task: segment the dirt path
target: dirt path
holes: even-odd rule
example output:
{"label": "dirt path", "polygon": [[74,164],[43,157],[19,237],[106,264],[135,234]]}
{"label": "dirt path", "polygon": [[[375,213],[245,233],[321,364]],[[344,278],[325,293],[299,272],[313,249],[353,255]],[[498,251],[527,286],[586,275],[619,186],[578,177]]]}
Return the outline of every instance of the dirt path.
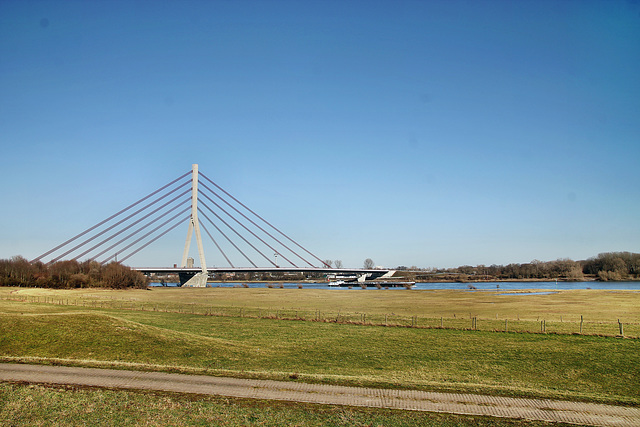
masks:
{"label": "dirt path", "polygon": [[86,368],[17,364],[0,363],[0,381],[65,384],[123,389],[137,389],[160,390],[173,392],[218,395],[245,398],[280,400],[325,404],[385,408],[526,419],[600,426],[640,426],[640,408],[623,407],[599,404],[536,399],[526,399],[463,394],[402,390],[379,389],[260,380],[254,380],[207,376]]}

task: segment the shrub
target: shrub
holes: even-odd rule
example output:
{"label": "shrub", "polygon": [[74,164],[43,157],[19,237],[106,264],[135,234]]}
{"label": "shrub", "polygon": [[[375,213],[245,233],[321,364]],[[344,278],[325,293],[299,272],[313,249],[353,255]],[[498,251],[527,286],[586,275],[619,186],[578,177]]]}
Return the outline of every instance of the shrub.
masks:
{"label": "shrub", "polygon": [[141,273],[115,262],[113,262],[104,267],[101,280],[103,286],[117,289],[132,288],[145,288],[148,284],[148,278]]}

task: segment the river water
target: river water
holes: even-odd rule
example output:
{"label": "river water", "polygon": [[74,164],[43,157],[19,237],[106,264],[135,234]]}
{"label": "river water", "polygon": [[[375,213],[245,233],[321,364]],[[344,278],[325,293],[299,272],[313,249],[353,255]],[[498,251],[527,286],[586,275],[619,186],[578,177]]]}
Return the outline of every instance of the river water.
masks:
{"label": "river water", "polygon": [[[640,281],[618,282],[600,282],[596,281],[582,282],[561,282],[549,281],[547,282],[484,282],[462,283],[416,283],[412,288],[416,290],[475,290],[490,290],[494,291],[527,290],[534,289],[557,290],[586,289],[611,290],[640,290]],[[326,283],[285,283],[281,286],[286,289],[298,289],[300,286],[305,289],[349,290],[349,287],[331,287]],[[256,283],[246,283],[249,288],[264,288],[268,286],[278,288],[282,285],[279,283],[270,283],[258,282]],[[244,286],[240,283],[220,282],[218,283],[207,283],[211,287],[220,287],[231,288]],[[362,290],[362,288],[355,283],[351,290]],[[167,283],[167,286],[172,287],[179,286],[175,283]],[[406,290],[401,286],[400,288],[389,288],[389,290]],[[152,283],[151,286],[162,286],[158,283]],[[374,287],[370,287],[366,290],[379,290]]]}

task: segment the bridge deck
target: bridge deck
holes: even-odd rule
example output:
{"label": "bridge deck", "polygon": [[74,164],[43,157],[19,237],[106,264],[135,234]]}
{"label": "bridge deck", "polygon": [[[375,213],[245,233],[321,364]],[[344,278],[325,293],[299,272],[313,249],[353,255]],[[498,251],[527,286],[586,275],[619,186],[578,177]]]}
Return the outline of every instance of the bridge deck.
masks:
{"label": "bridge deck", "polygon": [[[300,267],[284,267],[280,268],[266,267],[207,267],[206,270],[210,273],[254,273],[277,272],[281,273],[296,272],[347,274],[363,274],[370,273],[383,275],[393,270],[385,269],[370,269],[322,268]],[[203,268],[197,267],[188,268],[170,267],[132,267],[132,269],[148,274],[157,273],[155,274],[186,273],[195,274],[201,272]]]}

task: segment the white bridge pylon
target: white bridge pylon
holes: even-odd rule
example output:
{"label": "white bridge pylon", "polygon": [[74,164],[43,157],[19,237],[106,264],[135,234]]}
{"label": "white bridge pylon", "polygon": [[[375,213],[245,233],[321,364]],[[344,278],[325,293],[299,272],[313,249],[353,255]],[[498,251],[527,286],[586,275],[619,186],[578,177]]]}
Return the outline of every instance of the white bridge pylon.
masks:
{"label": "white bridge pylon", "polygon": [[189,287],[206,287],[208,275],[202,241],[198,216],[198,164],[192,164],[192,186],[191,209],[191,213],[186,240],[181,263],[181,268],[187,267],[187,259],[193,233],[195,232],[199,258],[201,264],[202,272],[196,274],[183,285]]}

